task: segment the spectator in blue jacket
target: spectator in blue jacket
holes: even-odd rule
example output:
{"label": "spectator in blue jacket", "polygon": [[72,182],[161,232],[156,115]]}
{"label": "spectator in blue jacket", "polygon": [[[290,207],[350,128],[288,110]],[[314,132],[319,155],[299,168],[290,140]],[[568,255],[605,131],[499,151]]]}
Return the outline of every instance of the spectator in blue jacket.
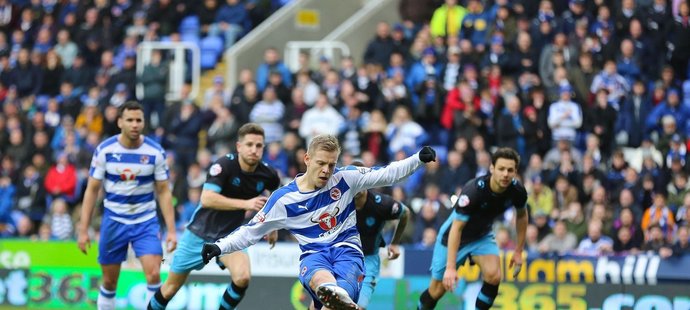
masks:
{"label": "spectator in blue jacket", "polygon": [[256,82],[260,92],[264,90],[268,84],[269,76],[272,71],[278,71],[283,77],[282,81],[286,87],[292,87],[292,74],[285,64],[281,61],[278,50],[273,47],[268,47],[264,53],[264,62],[260,64],[256,71]]}
{"label": "spectator in blue jacket", "polygon": [[231,47],[239,36],[240,36],[251,28],[251,24],[248,13],[244,5],[238,0],[226,0],[226,4],[221,7],[218,11],[214,23],[209,26],[209,36],[219,36],[221,32],[223,32],[225,41],[225,48],[227,49]]}
{"label": "spectator in blue jacket", "polygon": [[672,115],[675,119],[678,126],[678,130],[686,135],[689,133],[690,127],[690,123],[687,122],[690,120],[690,112],[687,107],[680,105],[680,97],[677,89],[669,89],[666,101],[661,103],[655,107],[646,119],[646,127],[648,131],[658,131],[660,128],[660,122],[663,116],[668,115]]}

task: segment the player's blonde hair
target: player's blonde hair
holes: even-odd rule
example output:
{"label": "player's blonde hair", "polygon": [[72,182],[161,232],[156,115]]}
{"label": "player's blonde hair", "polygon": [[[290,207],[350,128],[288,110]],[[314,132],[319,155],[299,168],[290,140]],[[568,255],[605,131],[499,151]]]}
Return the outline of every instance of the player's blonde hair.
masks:
{"label": "player's blonde hair", "polygon": [[321,150],[329,152],[335,152],[340,153],[341,149],[337,138],[332,135],[322,134],[314,137],[311,141],[308,147],[307,153],[312,156],[316,153],[314,152]]}

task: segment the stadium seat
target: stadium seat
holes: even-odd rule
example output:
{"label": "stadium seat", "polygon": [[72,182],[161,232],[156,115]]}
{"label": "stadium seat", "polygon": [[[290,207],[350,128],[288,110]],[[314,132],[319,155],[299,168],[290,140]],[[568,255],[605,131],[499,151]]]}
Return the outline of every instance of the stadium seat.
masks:
{"label": "stadium seat", "polygon": [[197,45],[199,45],[200,38],[199,38],[198,34],[186,33],[180,35],[180,40],[183,42],[188,42],[193,43]]}
{"label": "stadium seat", "polygon": [[216,66],[218,58],[218,54],[213,51],[209,50],[201,50],[200,57],[200,66],[202,70],[205,70],[212,69]]}
{"label": "stadium seat", "polygon": [[223,51],[223,41],[221,38],[213,36],[208,36],[202,39],[201,39],[199,47],[202,52],[207,51],[212,51],[216,53],[216,55],[220,55]]}
{"label": "stadium seat", "polygon": [[198,17],[194,15],[191,15],[186,17],[182,20],[178,29],[181,35],[184,34],[194,34],[198,35],[200,31],[200,22]]}

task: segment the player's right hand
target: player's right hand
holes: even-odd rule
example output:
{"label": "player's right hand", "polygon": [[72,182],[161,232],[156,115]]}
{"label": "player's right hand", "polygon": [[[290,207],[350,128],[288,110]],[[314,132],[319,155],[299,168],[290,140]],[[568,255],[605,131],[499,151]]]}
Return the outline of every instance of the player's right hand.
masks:
{"label": "player's right hand", "polygon": [[267,200],[267,197],[263,196],[257,196],[257,197],[247,200],[246,202],[245,210],[252,211],[258,211],[262,209],[265,204]]}
{"label": "player's right hand", "polygon": [[434,149],[429,146],[424,146],[419,152],[419,158],[422,162],[427,163],[432,161],[436,161],[436,153]]}
{"label": "player's right hand", "polygon": [[203,246],[201,254],[204,265],[208,264],[212,258],[219,256],[221,254],[221,250],[217,244],[213,243],[205,243]]}
{"label": "player's right hand", "polygon": [[456,287],[457,281],[457,273],[456,269],[454,269],[446,268],[443,278],[443,285],[446,291],[453,292],[454,292]]}
{"label": "player's right hand", "polygon": [[90,246],[90,237],[89,239],[88,233],[79,233],[78,242],[78,246],[83,253],[86,254],[87,254],[88,249]]}

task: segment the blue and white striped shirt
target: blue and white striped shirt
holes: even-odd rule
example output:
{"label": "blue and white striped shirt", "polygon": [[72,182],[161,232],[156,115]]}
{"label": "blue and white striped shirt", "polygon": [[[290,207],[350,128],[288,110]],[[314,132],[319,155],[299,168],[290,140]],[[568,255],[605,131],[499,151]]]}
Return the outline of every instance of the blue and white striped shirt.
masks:
{"label": "blue and white striped shirt", "polygon": [[95,179],[103,181],[105,192],[104,204],[105,208],[104,216],[108,216],[113,220],[125,224],[134,224],[146,221],[156,216],[155,187],[155,181],[164,181],[169,179],[165,152],[159,144],[148,138],[144,138],[144,142],[136,149],[126,148],[118,142],[119,134],[104,141],[97,147],[92,159],[89,175]]}
{"label": "blue and white striped shirt", "polygon": [[303,253],[310,253],[336,246],[349,246],[361,252],[361,243],[356,224],[356,215],[353,199],[357,192],[366,189],[391,185],[409,176],[422,165],[417,153],[403,160],[394,162],[387,166],[379,168],[351,167],[337,168],[324,187],[310,192],[300,192],[294,180],[273,193],[261,211],[247,224],[240,227],[231,234],[216,242],[224,254],[241,250],[258,242],[266,234],[277,229],[288,229],[296,239]]}

